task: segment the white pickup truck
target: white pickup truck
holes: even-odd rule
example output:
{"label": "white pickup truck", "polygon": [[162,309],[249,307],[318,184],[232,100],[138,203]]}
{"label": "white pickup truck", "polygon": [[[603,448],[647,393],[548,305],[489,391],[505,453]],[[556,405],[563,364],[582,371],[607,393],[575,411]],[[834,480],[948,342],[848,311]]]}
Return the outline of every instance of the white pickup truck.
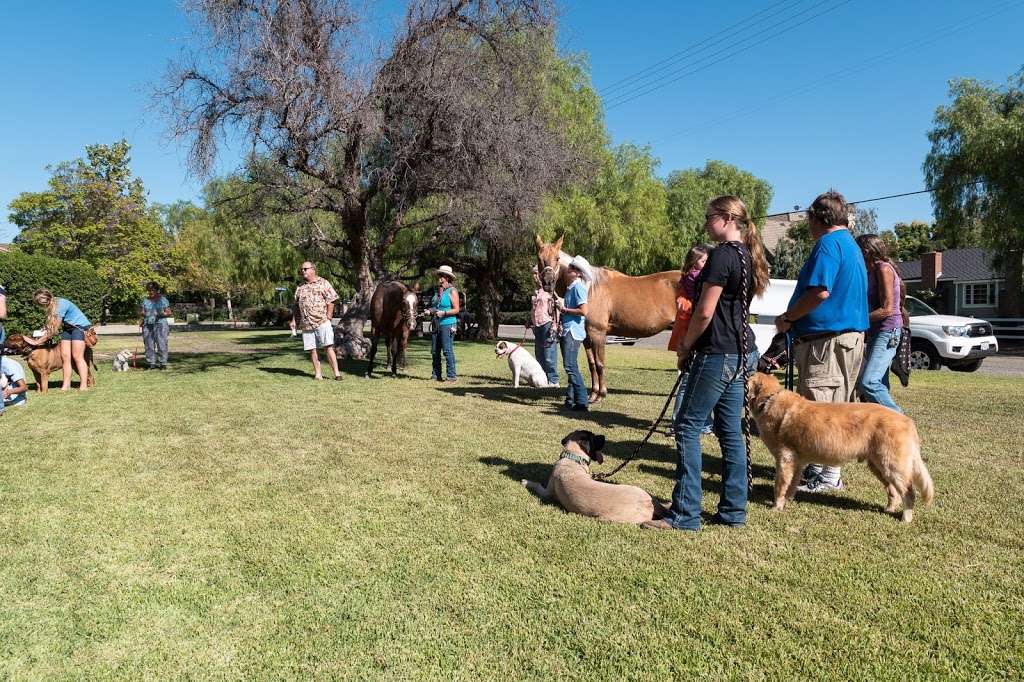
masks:
{"label": "white pickup truck", "polygon": [[940,314],[918,299],[908,296],[905,302],[910,319],[911,335],[911,369],[927,369],[938,370],[944,364],[954,371],[969,372],[975,371],[981,366],[983,358],[998,353],[998,343],[990,323],[979,319]]}

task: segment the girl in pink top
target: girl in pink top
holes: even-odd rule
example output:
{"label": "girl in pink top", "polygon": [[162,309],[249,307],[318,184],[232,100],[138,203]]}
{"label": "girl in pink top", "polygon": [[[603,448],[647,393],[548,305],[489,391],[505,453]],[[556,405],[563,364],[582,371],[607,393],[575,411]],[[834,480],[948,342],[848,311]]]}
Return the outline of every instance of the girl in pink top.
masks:
{"label": "girl in pink top", "polygon": [[558,349],[556,340],[557,334],[549,333],[553,322],[554,294],[544,290],[541,283],[537,266],[533,266],[533,278],[537,288],[531,299],[531,307],[530,318],[526,326],[533,329],[535,340],[535,356],[546,374],[550,386],[559,387],[559,378],[557,368],[557,353]]}

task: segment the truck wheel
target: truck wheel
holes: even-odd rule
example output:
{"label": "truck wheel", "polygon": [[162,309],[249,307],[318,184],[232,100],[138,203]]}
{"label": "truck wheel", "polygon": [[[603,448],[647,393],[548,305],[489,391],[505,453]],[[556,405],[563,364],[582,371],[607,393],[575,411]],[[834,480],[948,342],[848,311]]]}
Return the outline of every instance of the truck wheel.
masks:
{"label": "truck wheel", "polygon": [[973,372],[979,369],[982,363],[981,359],[971,361],[967,361],[962,363],[952,364],[948,365],[952,371],[963,372]]}
{"label": "truck wheel", "polygon": [[925,341],[912,341],[912,348],[910,358],[910,365],[912,370],[937,370],[941,368],[942,362],[938,353],[932,345]]}

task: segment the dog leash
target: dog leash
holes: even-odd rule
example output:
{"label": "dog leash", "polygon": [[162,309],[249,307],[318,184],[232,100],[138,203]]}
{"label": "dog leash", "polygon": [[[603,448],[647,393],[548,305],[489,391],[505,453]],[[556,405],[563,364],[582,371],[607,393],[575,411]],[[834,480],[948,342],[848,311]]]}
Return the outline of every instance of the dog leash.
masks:
{"label": "dog leash", "polygon": [[616,474],[636,457],[655,431],[663,418],[679,387],[685,372],[680,372],[678,375],[674,384],[659,415],[654,421],[642,440],[636,447],[630,456],[624,460],[611,471],[607,473],[600,472],[592,474],[592,479],[599,481],[606,481]]}
{"label": "dog leash", "polygon": [[787,331],[785,335],[786,343],[787,365],[785,377],[785,388],[788,390],[794,390],[794,368],[793,345],[792,335]]}

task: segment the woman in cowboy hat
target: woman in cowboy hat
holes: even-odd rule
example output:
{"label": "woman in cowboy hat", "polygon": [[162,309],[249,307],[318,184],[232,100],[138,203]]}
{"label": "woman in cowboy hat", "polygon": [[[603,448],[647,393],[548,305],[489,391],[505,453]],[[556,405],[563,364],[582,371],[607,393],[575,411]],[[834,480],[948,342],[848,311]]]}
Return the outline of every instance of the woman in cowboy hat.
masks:
{"label": "woman in cowboy hat", "polygon": [[[453,285],[454,273],[450,265],[442,265],[437,270],[438,288],[432,299],[431,305],[436,319],[433,326],[431,347],[432,353],[432,379],[439,381],[446,380],[450,382],[456,381],[456,364],[453,346],[453,340],[457,325],[460,309],[458,292]],[[447,379],[443,378],[441,372],[441,355],[443,351],[447,372]]]}
{"label": "woman in cowboy hat", "polygon": [[589,263],[583,256],[576,256],[570,263],[567,271],[569,280],[564,300],[558,303],[562,324],[560,340],[564,368],[568,378],[568,386],[564,406],[574,411],[583,412],[588,411],[588,394],[578,364],[578,354],[580,346],[586,338],[585,321],[588,305],[588,284],[593,281],[593,274]]}

